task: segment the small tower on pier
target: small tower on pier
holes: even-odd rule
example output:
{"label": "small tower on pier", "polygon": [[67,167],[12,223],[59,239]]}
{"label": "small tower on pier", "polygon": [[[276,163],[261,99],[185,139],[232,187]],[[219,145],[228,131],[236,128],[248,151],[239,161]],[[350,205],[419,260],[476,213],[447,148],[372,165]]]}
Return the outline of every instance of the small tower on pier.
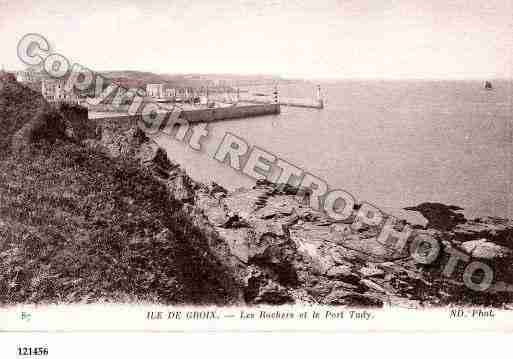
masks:
{"label": "small tower on pier", "polygon": [[273,101],[275,104],[279,104],[279,94],[277,86],[275,85],[273,93]]}
{"label": "small tower on pier", "polygon": [[319,85],[317,85],[316,92],[316,101],[320,109],[323,109],[324,105],[324,102],[322,96],[321,90],[321,86]]}

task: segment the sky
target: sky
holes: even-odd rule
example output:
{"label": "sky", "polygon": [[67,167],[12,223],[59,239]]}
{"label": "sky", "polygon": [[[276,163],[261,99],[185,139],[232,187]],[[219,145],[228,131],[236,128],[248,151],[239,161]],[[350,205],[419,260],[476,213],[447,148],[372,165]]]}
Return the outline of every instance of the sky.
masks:
{"label": "sky", "polygon": [[54,50],[75,62],[96,70],[137,70],[161,73],[216,73],[271,74],[294,78],[420,79],[456,79],[513,78],[513,0],[353,0],[195,0],[128,0],[124,1],[56,0],[0,0],[0,62],[8,69],[19,69],[23,67],[16,55],[17,43],[25,33],[40,33],[50,41]]}

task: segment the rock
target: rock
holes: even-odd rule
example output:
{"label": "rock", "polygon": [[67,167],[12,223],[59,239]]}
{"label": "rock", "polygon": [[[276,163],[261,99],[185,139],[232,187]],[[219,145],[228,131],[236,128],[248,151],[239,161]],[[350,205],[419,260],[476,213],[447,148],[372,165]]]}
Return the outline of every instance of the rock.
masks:
{"label": "rock", "polygon": [[218,227],[222,227],[227,223],[229,219],[228,215],[222,207],[218,200],[206,195],[207,194],[199,193],[197,195],[196,205],[203,210],[204,214],[213,225]]}
{"label": "rock", "polygon": [[247,221],[238,216],[238,214],[234,213],[228,213],[227,215],[227,219],[223,225],[221,225],[225,228],[240,228],[249,227],[249,225]]}
{"label": "rock", "polygon": [[507,248],[488,241],[487,239],[479,239],[465,242],[461,244],[461,248],[471,255],[475,258],[484,259],[490,259],[503,258],[511,255],[512,251]]}
{"label": "rock", "polygon": [[354,250],[357,256],[358,257],[363,260],[373,262],[381,262],[400,259],[402,258],[406,258],[410,255],[406,251],[400,252],[396,250],[396,248],[383,243],[375,237],[371,238],[361,238],[356,235],[353,235],[341,244],[343,247]]}
{"label": "rock", "polygon": [[248,275],[246,279],[246,287],[244,291],[244,298],[247,304],[262,304],[279,305],[283,304],[294,303],[294,296],[287,288],[268,277],[264,271],[253,265],[248,266]]}
{"label": "rock", "polygon": [[230,249],[231,254],[237,258],[241,261],[245,263],[249,263],[249,246],[248,242],[249,234],[249,229],[245,228],[239,229],[225,229],[219,228],[218,231],[224,240],[228,245]]}
{"label": "rock", "polygon": [[249,237],[248,240],[250,254],[250,258],[258,257],[259,256],[263,256],[265,251],[271,246],[279,246],[285,244],[283,239],[276,236],[272,233],[257,234],[252,227],[248,232]]}
{"label": "rock", "polygon": [[394,273],[400,273],[404,271],[404,269],[400,264],[393,262],[383,262],[381,263],[377,263],[377,267],[384,270],[385,272]]}
{"label": "rock", "polygon": [[224,203],[230,211],[237,213],[242,218],[249,218],[253,212],[255,212],[259,207],[257,203],[262,195],[268,192],[264,189],[259,189],[261,188],[253,190],[242,190],[236,191],[230,194],[230,195],[223,199]]}
{"label": "rock", "polygon": [[317,301],[309,294],[307,290],[302,288],[297,288],[299,289],[294,289],[290,290],[290,296],[294,303],[307,304],[308,304],[312,305],[317,303]]}
{"label": "rock", "polygon": [[374,296],[363,294],[355,293],[350,291],[344,290],[336,290],[331,293],[324,299],[323,304],[332,305],[344,305],[354,307],[382,307],[384,304],[382,300]]}
{"label": "rock", "polygon": [[326,273],[327,277],[341,277],[354,276],[354,275],[351,270],[351,266],[342,265],[338,265],[329,269]]}
{"label": "rock", "polygon": [[273,305],[292,304],[294,303],[294,299],[291,293],[284,287],[274,282],[270,282],[262,287],[261,287],[257,296],[253,301],[256,304],[268,304]]}
{"label": "rock", "polygon": [[280,218],[278,217],[290,216],[294,211],[297,206],[298,208],[298,203],[294,202],[291,198],[287,198],[286,196],[280,196],[278,197],[271,197],[266,199],[265,206],[258,210],[255,215],[260,218],[263,219]]}
{"label": "rock", "polygon": [[183,202],[193,202],[195,194],[194,185],[192,181],[189,176],[184,173],[183,174],[179,174],[172,179],[169,180],[167,184],[168,188],[175,198]]}
{"label": "rock", "polygon": [[447,205],[440,203],[425,202],[415,207],[406,207],[405,210],[416,211],[422,214],[428,221],[427,228],[432,228],[443,231],[449,231],[459,224],[465,223],[466,220],[463,214],[456,212],[464,209],[457,206],[451,205]]}
{"label": "rock", "polygon": [[254,229],[254,232],[261,236],[267,233],[271,233],[275,236],[280,237],[285,235],[286,231],[286,226],[289,222],[284,218],[278,218],[270,220],[263,220],[256,217],[251,217],[245,221]]}
{"label": "rock", "polygon": [[91,121],[88,117],[88,109],[79,105],[73,104],[62,103],[58,105],[58,111],[65,120],[66,130],[68,137],[78,142],[80,142],[89,139],[99,139],[96,121]]}
{"label": "rock", "polygon": [[359,255],[356,251],[340,246],[335,246],[331,248],[330,247],[329,253],[334,262],[340,264],[345,264],[349,262],[351,262],[358,259]]}
{"label": "rock", "polygon": [[[200,186],[193,181],[180,166],[170,161],[165,151],[153,143],[150,143],[147,137],[138,128],[136,130],[102,136],[102,142],[107,141],[107,145],[103,144],[109,148],[109,155],[115,157],[122,155],[125,153],[130,153],[145,167],[152,171],[155,177],[163,181],[172,195],[177,199],[185,203],[193,203],[197,192],[202,193],[199,190]],[[116,145],[112,145],[114,136],[124,143],[116,153]],[[202,196],[209,201],[215,203],[215,206],[221,208],[218,201],[211,197]],[[204,210],[209,205],[200,204]]]}
{"label": "rock", "polygon": [[[307,243],[300,241],[297,246],[298,247],[298,251],[307,256],[313,259],[317,259],[318,261],[319,257],[318,246],[312,243]],[[330,267],[333,265],[329,265],[329,266],[326,270]]]}
{"label": "rock", "polygon": [[359,272],[364,276],[362,277],[383,277],[385,273],[382,269],[378,268],[375,264],[371,263],[370,262],[367,266],[360,268]]}
{"label": "rock", "polygon": [[289,286],[297,286],[298,282],[298,277],[294,263],[296,254],[296,250],[287,243],[283,242],[276,244],[271,244],[261,253],[249,257],[249,263],[255,265],[264,270],[278,282],[281,284]]}
{"label": "rock", "polygon": [[341,280],[333,280],[329,279],[332,281],[334,290],[335,289],[342,289],[349,290],[357,292],[362,292],[362,288],[359,284],[359,283],[352,284]]}
{"label": "rock", "polygon": [[360,277],[355,274],[352,272],[350,267],[344,266],[336,266],[327,271],[326,275],[331,278],[335,279],[351,284],[355,285],[359,285]]}
{"label": "rock", "polygon": [[117,129],[111,124],[106,123],[101,125],[101,142],[104,148],[104,151],[110,158],[127,157],[131,155],[135,155],[138,151],[141,144],[139,133],[140,130],[132,128],[124,129]]}
{"label": "rock", "polygon": [[295,241],[306,243],[312,243],[318,246],[322,243],[328,243],[332,235],[328,227],[314,223],[302,223],[301,224],[299,220],[296,224],[290,227],[290,234],[291,238]]}
{"label": "rock", "polygon": [[157,154],[162,150],[157,147],[157,145],[151,142],[142,143],[134,157],[137,160],[144,166],[149,166],[155,164],[157,161]]}
{"label": "rock", "polygon": [[211,182],[211,183],[208,189],[210,194],[216,198],[220,198],[225,197],[228,193],[228,191],[226,189],[215,182]]}
{"label": "rock", "polygon": [[468,241],[483,238],[487,238],[496,242],[502,242],[507,243],[513,235],[513,221],[511,220],[492,217],[486,217],[484,218],[480,218],[468,221],[455,227],[452,232],[457,240],[462,241]]}
{"label": "rock", "polygon": [[337,224],[332,224],[330,227],[330,232],[332,235],[331,240],[336,243],[342,244],[347,237],[352,234],[352,230],[350,225],[348,224],[341,224],[335,223]]}
{"label": "rock", "polygon": [[373,281],[368,279],[362,279],[360,282],[360,283],[373,290],[379,292],[385,293],[387,292],[384,288]]}
{"label": "rock", "polygon": [[325,280],[310,286],[307,286],[307,292],[313,297],[317,299],[322,299],[326,297],[333,289],[334,285],[333,281],[329,281]]}

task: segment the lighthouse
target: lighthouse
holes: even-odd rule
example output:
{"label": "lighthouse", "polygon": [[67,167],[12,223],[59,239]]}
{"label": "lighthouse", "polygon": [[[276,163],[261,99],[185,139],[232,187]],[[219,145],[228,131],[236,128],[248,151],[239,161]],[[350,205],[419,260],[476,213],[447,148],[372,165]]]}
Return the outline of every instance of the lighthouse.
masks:
{"label": "lighthouse", "polygon": [[277,85],[275,85],[273,93],[273,99],[275,104],[279,104],[279,94],[278,90]]}
{"label": "lighthouse", "polygon": [[317,85],[316,92],[316,101],[318,105],[318,108],[322,109],[324,106],[324,102],[322,96],[321,90],[321,86],[319,85]]}

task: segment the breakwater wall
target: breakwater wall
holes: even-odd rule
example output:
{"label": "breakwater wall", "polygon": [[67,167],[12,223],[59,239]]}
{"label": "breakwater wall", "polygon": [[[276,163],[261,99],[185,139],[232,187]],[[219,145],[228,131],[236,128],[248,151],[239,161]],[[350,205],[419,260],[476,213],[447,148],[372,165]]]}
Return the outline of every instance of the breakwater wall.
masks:
{"label": "breakwater wall", "polygon": [[[275,115],[280,113],[280,104],[256,104],[254,105],[247,105],[224,107],[205,109],[183,110],[180,114],[179,118],[191,123],[210,122],[234,119],[238,119],[269,115]],[[91,120],[98,122],[131,123],[137,122],[141,115],[131,115],[127,114],[107,116],[96,117],[92,112],[89,116]]]}
{"label": "breakwater wall", "polygon": [[255,104],[253,105],[247,105],[224,107],[194,110],[186,110],[182,111],[180,118],[192,123],[199,122],[209,122],[233,119],[247,118],[251,117],[280,114],[280,108],[279,104]]}

